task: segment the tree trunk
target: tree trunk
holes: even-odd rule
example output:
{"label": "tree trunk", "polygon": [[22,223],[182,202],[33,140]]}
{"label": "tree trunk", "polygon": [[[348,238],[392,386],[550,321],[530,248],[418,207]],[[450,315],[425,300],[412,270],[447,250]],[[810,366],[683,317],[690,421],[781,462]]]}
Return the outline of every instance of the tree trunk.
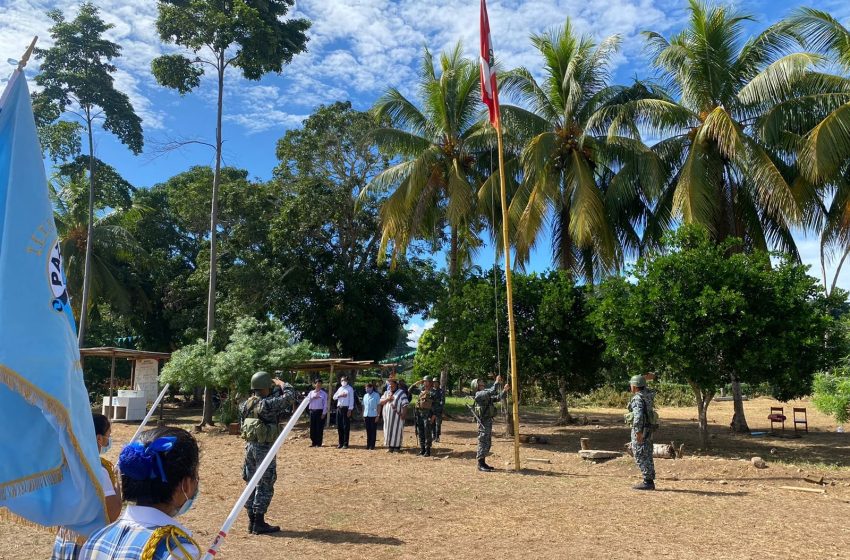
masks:
{"label": "tree trunk", "polygon": [[570,207],[568,201],[562,207],[559,218],[560,223],[559,258],[559,266],[560,270],[571,272],[573,271],[575,264],[574,256],[572,250],[572,240],[569,231],[571,219],[570,212]]}
{"label": "tree trunk", "polygon": [[513,413],[512,406],[508,406],[507,400],[504,405],[506,408],[507,412],[505,430],[505,437],[513,438],[514,434],[514,430]]}
{"label": "tree trunk", "polygon": [[698,427],[700,443],[701,447],[705,448],[709,448],[709,438],[708,429],[707,410],[713,397],[716,392],[703,389],[690,380],[689,383],[695,395],[698,409]]}
{"label": "tree trunk", "polygon": [[850,252],[850,245],[848,245],[843,254],[840,260],[836,269],[830,289],[827,295],[831,294],[835,289],[837,282],[839,276],[843,265],[847,257]]}
{"label": "tree trunk", "polygon": [[450,239],[449,270],[450,287],[457,278],[458,270],[459,240],[459,234],[456,226],[452,225],[450,228]]}
{"label": "tree trunk", "polygon": [[558,425],[566,425],[571,424],[573,420],[569,412],[567,397],[567,384],[565,379],[558,379],[558,388],[560,397],[559,406],[559,416]]}
{"label": "tree trunk", "polygon": [[[220,179],[222,152],[222,128],[224,65],[224,52],[220,52],[218,62],[217,118],[216,125],[216,150],[214,174],[211,201],[210,224],[210,262],[206,337],[207,345],[211,347],[215,328],[216,285],[217,277],[217,230],[218,194]],[[204,400],[202,425],[214,425],[213,416],[212,395],[213,387],[206,386],[204,390]]]}
{"label": "tree trunk", "polygon": [[84,269],[82,299],[80,307],[80,318],[78,334],[78,346],[83,349],[85,342],[85,337],[88,327],[88,307],[90,298],[91,280],[91,267],[94,241],[93,235],[95,184],[92,121],[88,108],[86,112],[89,149],[89,170],[90,174],[89,187],[88,220]]}
{"label": "tree trunk", "polygon": [[740,383],[736,375],[733,372],[730,376],[732,393],[733,397],[734,411],[731,425],[732,431],[736,433],[749,433],[750,431],[745,417],[745,413],[743,405],[742,393]]}

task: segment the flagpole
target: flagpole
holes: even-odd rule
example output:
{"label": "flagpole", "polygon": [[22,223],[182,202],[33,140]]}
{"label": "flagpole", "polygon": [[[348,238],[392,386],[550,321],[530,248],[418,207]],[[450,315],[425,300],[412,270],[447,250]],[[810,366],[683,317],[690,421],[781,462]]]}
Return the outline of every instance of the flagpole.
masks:
{"label": "flagpole", "polygon": [[38,36],[35,36],[19,62],[17,68],[18,71],[22,71],[26,66],[38,40]]}
{"label": "flagpole", "polygon": [[515,471],[519,471],[521,467],[520,463],[519,440],[518,375],[517,369],[515,324],[512,285],[512,275],[510,255],[509,222],[504,164],[502,131],[500,115],[497,114],[495,126],[497,135],[501,206],[502,210],[502,233],[505,261],[506,288],[509,332],[509,345],[511,372],[512,407],[513,415],[514,451],[514,461]]}
{"label": "flagpole", "polygon": [[0,94],[0,107],[6,99],[12,85],[15,81],[17,74],[22,73],[24,68],[25,68],[38,40],[38,36],[35,36],[31,43],[18,63],[18,65],[12,73],[3,90]]}

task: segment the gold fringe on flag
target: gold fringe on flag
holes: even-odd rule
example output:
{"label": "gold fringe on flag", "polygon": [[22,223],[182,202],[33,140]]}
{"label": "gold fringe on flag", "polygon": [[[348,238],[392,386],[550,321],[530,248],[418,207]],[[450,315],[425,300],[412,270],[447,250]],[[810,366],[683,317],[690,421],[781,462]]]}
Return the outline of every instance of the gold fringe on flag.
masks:
{"label": "gold fringe on flag", "polygon": [[62,469],[64,465],[64,461],[57,467],[22,478],[0,484],[0,501],[4,501],[39,489],[59,483],[63,478]]}
{"label": "gold fringe on flag", "polygon": [[[55,417],[58,423],[65,432],[77,456],[82,459],[84,455],[75,434],[72,429],[68,411],[59,401],[31,383],[12,369],[0,364],[0,383],[4,384],[12,391],[20,395],[30,404]],[[87,461],[81,460],[82,463],[99,499],[105,517],[108,518],[104,492],[100,484],[99,477],[95,475]],[[41,485],[34,485],[28,490],[23,491],[16,495],[58,483],[63,479],[60,471],[58,478],[44,477],[45,473],[39,473],[32,475],[41,481]],[[0,491],[5,491],[5,487],[10,484],[15,484],[21,481],[13,481],[0,484]],[[63,455],[63,463],[60,468],[66,463]]]}

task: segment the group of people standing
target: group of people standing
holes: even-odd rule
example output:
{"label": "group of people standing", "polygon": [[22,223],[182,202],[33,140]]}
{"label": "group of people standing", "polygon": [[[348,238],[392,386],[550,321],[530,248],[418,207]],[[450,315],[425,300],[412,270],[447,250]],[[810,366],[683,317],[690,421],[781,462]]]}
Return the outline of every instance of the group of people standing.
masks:
{"label": "group of people standing", "polygon": [[409,388],[396,378],[392,378],[387,381],[383,394],[379,393],[374,383],[366,383],[364,395],[359,399],[347,378],[342,376],[339,387],[329,399],[321,379],[315,379],[313,388],[308,394],[309,403],[311,448],[323,446],[324,426],[330,410],[330,400],[336,402],[336,423],[339,449],[347,449],[349,445],[351,422],[355,408],[360,404],[366,431],[366,450],[374,450],[376,446],[378,425],[383,420],[384,444],[388,452],[399,452],[403,444],[403,431],[409,408],[413,408],[421,456],[430,456],[432,443],[440,438],[445,395],[439,384],[439,380],[426,376],[414,385],[422,384],[422,388],[414,399]]}

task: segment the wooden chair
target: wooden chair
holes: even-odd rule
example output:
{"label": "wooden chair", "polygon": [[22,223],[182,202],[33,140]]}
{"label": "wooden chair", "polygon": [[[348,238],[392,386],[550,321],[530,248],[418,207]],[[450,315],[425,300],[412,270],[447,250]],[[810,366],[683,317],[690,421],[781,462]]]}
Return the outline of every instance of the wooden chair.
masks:
{"label": "wooden chair", "polygon": [[785,429],[785,421],[787,417],[784,414],[784,407],[771,407],[768,417],[771,423],[771,431],[775,430],[774,429],[774,424],[781,423],[783,432]]}
{"label": "wooden chair", "polygon": [[[793,410],[793,420],[795,432],[797,431],[797,425],[799,424],[803,425],[805,432],[808,432],[807,417],[807,413],[806,408],[794,407]],[[802,418],[798,418],[798,414],[802,414]]]}

